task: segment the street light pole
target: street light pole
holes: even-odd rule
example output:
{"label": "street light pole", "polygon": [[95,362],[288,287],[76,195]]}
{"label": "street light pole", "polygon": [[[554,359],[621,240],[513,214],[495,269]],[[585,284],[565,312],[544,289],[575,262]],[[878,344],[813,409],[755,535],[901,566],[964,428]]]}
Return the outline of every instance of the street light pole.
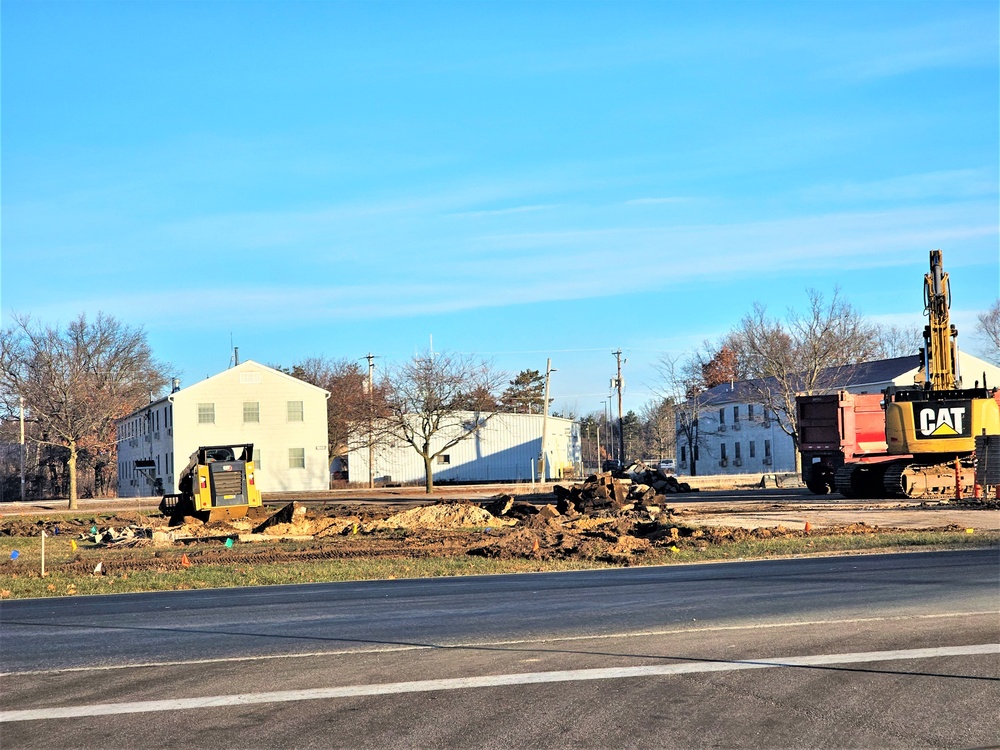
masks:
{"label": "street light pole", "polygon": [[551,373],[555,371],[551,366],[551,358],[547,359],[543,404],[543,416],[541,442],[541,447],[539,461],[539,477],[541,482],[545,482],[545,474],[547,466],[546,455],[546,444],[547,422],[549,406],[549,386]]}
{"label": "street light pole", "polygon": [[374,427],[373,423],[374,417],[374,395],[373,380],[374,364],[373,360],[375,355],[369,352],[366,356],[368,363],[368,379],[367,383],[368,391],[368,426],[368,451],[369,489],[374,488],[374,438],[373,431]]}

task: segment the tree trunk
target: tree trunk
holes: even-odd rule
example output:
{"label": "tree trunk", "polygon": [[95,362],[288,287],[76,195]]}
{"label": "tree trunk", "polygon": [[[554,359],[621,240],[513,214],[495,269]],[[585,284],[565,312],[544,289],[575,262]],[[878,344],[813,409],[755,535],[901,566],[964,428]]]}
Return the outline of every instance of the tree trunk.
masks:
{"label": "tree trunk", "polygon": [[433,480],[432,457],[426,454],[422,454],[425,466],[425,483],[426,493],[429,494],[433,493]]}
{"label": "tree trunk", "polygon": [[68,509],[73,510],[78,510],[77,466],[77,451],[76,442],[72,440],[69,443],[69,458],[68,462],[69,482],[69,500]]}

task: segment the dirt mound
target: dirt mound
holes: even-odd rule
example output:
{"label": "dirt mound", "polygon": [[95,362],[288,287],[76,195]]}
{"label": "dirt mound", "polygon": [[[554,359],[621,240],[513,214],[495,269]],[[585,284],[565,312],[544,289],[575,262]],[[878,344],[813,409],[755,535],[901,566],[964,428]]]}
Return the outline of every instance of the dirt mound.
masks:
{"label": "dirt mound", "polygon": [[570,557],[579,550],[580,539],[578,535],[564,533],[554,526],[529,528],[518,528],[501,533],[487,544],[475,546],[468,550],[469,555],[500,559],[526,558],[535,559],[549,559]]}
{"label": "dirt mound", "polygon": [[482,507],[466,502],[447,502],[429,506],[415,508],[395,514],[383,520],[375,521],[365,525],[364,532],[398,529],[447,529],[485,527],[511,525],[516,521],[498,519]]}

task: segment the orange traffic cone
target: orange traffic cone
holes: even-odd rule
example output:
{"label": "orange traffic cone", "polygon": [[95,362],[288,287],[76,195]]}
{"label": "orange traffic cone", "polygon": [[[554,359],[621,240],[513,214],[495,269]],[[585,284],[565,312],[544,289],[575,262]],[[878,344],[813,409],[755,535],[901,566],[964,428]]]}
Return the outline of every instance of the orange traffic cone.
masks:
{"label": "orange traffic cone", "polygon": [[804,527],[804,531],[807,532],[811,531],[811,526],[810,522],[806,521]]}
{"label": "orange traffic cone", "polygon": [[191,563],[186,554],[182,554],[181,563],[182,567],[190,567]]}

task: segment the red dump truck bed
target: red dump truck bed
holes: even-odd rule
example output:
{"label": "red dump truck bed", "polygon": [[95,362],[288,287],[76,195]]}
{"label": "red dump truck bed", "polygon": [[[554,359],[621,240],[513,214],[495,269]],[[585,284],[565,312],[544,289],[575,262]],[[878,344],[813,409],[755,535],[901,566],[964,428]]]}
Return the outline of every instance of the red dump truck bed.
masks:
{"label": "red dump truck bed", "polygon": [[797,398],[800,451],[840,451],[851,458],[886,452],[885,423],[881,394],[855,394],[840,392],[836,394],[803,396]]}
{"label": "red dump truck bed", "polygon": [[885,421],[881,394],[854,394],[842,391],[835,394],[797,396],[799,447],[802,460],[802,479],[813,492],[824,494],[833,489],[833,474],[847,462],[875,462],[889,460],[885,435]]}

